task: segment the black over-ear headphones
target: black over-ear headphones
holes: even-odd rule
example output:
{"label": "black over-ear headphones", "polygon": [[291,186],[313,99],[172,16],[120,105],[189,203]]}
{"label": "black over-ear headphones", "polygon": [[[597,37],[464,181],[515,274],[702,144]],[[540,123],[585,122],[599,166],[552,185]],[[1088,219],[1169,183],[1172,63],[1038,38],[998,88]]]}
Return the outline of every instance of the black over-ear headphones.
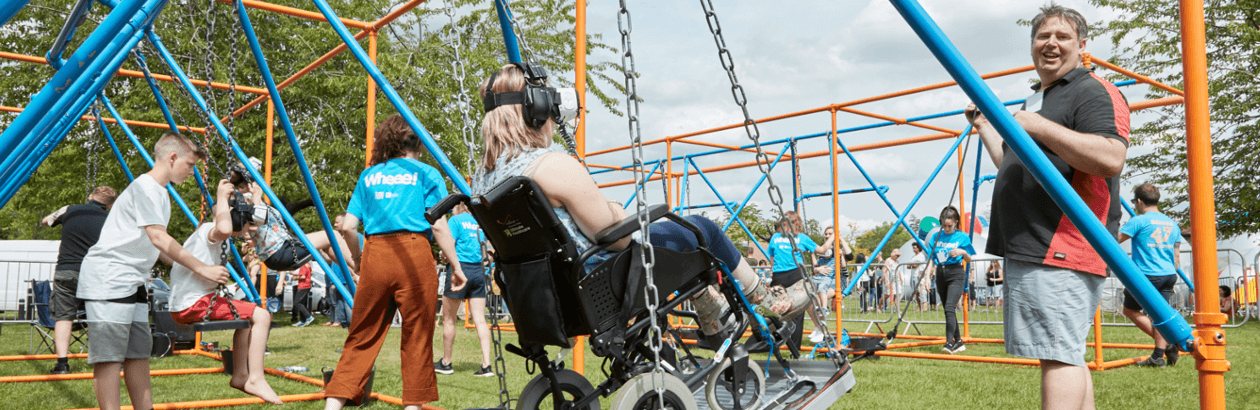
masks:
{"label": "black over-ear headphones", "polygon": [[547,75],[546,69],[537,63],[511,63],[524,73],[526,85],[522,91],[495,93],[491,91],[499,72],[492,74],[486,87],[486,95],[483,100],[484,109],[487,113],[499,106],[517,104],[522,106],[522,115],[527,125],[536,130],[540,129],[549,118],[562,122],[575,118],[579,107],[576,92],[570,88],[557,89],[546,85]]}

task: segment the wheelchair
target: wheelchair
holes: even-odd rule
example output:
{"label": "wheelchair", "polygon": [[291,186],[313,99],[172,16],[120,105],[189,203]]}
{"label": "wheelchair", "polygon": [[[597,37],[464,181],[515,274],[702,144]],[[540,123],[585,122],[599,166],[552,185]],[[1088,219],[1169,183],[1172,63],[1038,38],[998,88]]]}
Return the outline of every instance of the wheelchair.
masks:
{"label": "wheelchair", "polygon": [[[505,350],[527,359],[527,369],[540,371],[523,389],[517,401],[517,410],[536,410],[547,399],[556,410],[575,409],[600,410],[599,398],[613,395],[612,406],[615,410],[648,410],[663,407],[679,409],[699,409],[695,393],[704,388],[704,403],[709,409],[766,409],[762,404],[766,389],[765,372],[751,359],[740,339],[750,325],[774,346],[772,350],[790,376],[795,376],[778,351],[791,327],[755,314],[727,268],[709,252],[699,228],[660,205],[647,208],[649,222],[666,218],[692,231],[701,245],[694,251],[680,251],[655,247],[656,323],[666,341],[658,344],[662,373],[654,373],[657,352],[651,347],[652,314],[645,305],[646,277],[641,261],[641,248],[633,244],[586,270],[586,262],[626,236],[645,228],[634,215],[596,234],[591,248],[580,253],[543,192],[533,180],[519,175],[502,182],[486,193],[472,198],[462,194],[450,195],[425,214],[433,222],[459,203],[466,203],[496,251],[496,267],[493,275],[514,318],[520,346],[509,344]],[[683,341],[681,332],[668,326],[668,315],[697,318],[697,314],[679,309],[682,304],[715,282],[732,308],[721,319],[732,324],[722,336],[698,339],[697,347],[717,351],[712,360],[698,356]],[[588,334],[592,353],[605,359],[602,368],[606,380],[595,386],[577,372],[565,368],[562,361],[550,361],[546,347],[572,348],[571,337]],[[655,394],[661,385],[665,393]]]}

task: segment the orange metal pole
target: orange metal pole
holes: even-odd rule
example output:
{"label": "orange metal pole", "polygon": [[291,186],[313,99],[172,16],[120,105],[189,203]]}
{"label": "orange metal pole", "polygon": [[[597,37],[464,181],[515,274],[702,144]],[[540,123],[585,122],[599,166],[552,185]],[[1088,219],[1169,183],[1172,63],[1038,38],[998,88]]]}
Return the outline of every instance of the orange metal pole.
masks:
{"label": "orange metal pole", "polygon": [[[833,232],[836,238],[840,238],[839,225],[838,165],[837,141],[838,137],[837,120],[837,110],[830,110],[831,129],[829,149],[831,167],[833,218],[832,224]],[[834,240],[833,245],[833,261],[834,267],[833,275],[835,282],[835,289],[844,289],[840,282],[842,274],[840,270],[844,259],[839,240]],[[843,332],[842,323],[842,311],[843,303],[842,296],[837,291],[831,307],[836,313],[835,326],[834,330],[838,336]]]}
{"label": "orange metal pole", "polygon": [[[153,410],[159,410],[196,409],[204,408],[237,406],[266,403],[261,399],[256,397],[249,397],[247,398],[219,399],[198,401],[167,403],[153,403]],[[320,400],[324,399],[324,393],[317,393],[286,395],[279,396],[283,402],[306,401]],[[122,406],[122,410],[132,410],[133,406]],[[99,410],[99,408],[86,408],[81,410]]]}
{"label": "orange metal pole", "polygon": [[1098,370],[1104,370],[1104,356],[1103,352],[1104,344],[1102,340],[1102,320],[1101,305],[1096,310],[1093,326],[1094,334],[1094,341],[1093,345],[1095,357],[1095,364]]}
{"label": "orange metal pole", "polygon": [[[164,129],[170,129],[169,124],[130,120],[124,120],[123,122],[130,126]],[[178,129],[182,131],[205,134],[205,128],[179,126]],[[0,106],[0,112],[22,113],[24,109],[19,107]],[[116,120],[107,116],[103,116],[102,120],[107,123],[112,124],[117,124]],[[80,118],[80,121],[95,121],[95,117],[85,115]]]}
{"label": "orange metal pole", "polygon": [[[327,22],[327,19],[320,13],[254,0],[240,0],[243,5],[250,8],[258,9],[296,17],[323,22]],[[363,29],[369,28],[369,23],[343,18],[338,18],[342,23],[348,27]],[[222,3],[233,3],[233,0],[215,0]]]}
{"label": "orange metal pole", "polygon": [[[271,186],[272,180],[274,145],[274,122],[275,108],[274,101],[268,100],[268,108],[266,126],[266,144],[264,170],[264,178],[268,185]],[[258,284],[260,299],[265,303],[268,296],[269,287],[266,279],[268,276],[268,267],[264,264],[260,264],[261,268]],[[270,198],[263,198],[269,202]]]}
{"label": "orange metal pole", "polygon": [[[587,68],[586,61],[587,46],[586,41],[586,0],[580,0],[575,2],[575,80],[575,86],[581,108],[578,113],[575,141],[577,155],[584,160],[586,156],[585,132],[586,112],[586,72]],[[583,372],[579,368],[579,373]]]}
{"label": "orange metal pole", "polygon": [[[372,152],[374,148],[374,134],[376,107],[376,95],[377,93],[375,80],[369,75],[367,79],[366,124],[366,144],[365,167],[371,164],[372,156]],[[378,32],[373,31],[369,35],[369,46],[368,53],[369,57],[374,64],[377,60],[377,42]]]}
{"label": "orange metal pole", "polygon": [[672,158],[672,142],[666,141],[666,148],[667,154],[665,158],[666,163],[665,168],[666,175],[670,175],[672,177],[661,180],[665,184],[666,198],[667,204],[671,209],[676,205],[673,201],[673,191],[674,187],[673,183]]}
{"label": "orange metal pole", "polygon": [[[88,380],[93,379],[94,373],[55,374],[26,375],[22,376],[8,376],[0,377],[0,383],[17,383],[34,382],[57,381],[80,380]],[[177,369],[159,369],[151,370],[150,376],[166,376],[196,374],[204,374],[223,373],[223,367],[211,367],[209,368]]]}
{"label": "orange metal pole", "polygon": [[[11,361],[40,360],[50,360],[57,359],[57,355],[53,354],[42,354],[38,355],[20,355],[0,356],[0,362]],[[66,357],[76,359],[86,358],[87,354],[77,353],[71,353]]]}
{"label": "orange metal pole", "polygon": [[[957,185],[959,198],[958,209],[961,216],[967,210],[965,199],[964,168],[964,154],[968,148],[964,146],[957,149],[956,154],[959,170],[957,177],[958,181]],[[965,291],[962,296],[963,308],[963,329],[962,336],[967,339],[970,339],[970,313],[971,309],[970,297],[970,293]],[[969,271],[965,273],[971,283],[972,290],[976,286],[975,282],[975,278],[970,269],[975,269],[969,262],[968,267]],[[957,229],[962,229],[961,222]],[[974,215],[970,217],[974,219]]]}
{"label": "orange metal pole", "polygon": [[[734,151],[741,151],[753,153],[756,153],[756,149],[752,148],[741,148],[737,146],[731,145],[685,139],[673,140],[680,143],[728,149]],[[768,155],[775,156],[779,153],[766,150],[764,152]]]}
{"label": "orange metal pole", "polygon": [[1144,76],[1122,68],[1104,60],[1092,57],[1091,62],[1122,74],[1141,82],[1164,90],[1179,96],[1183,96],[1186,94],[1183,91]]}
{"label": "orange metal pole", "polygon": [[577,336],[575,345],[573,349],[574,362],[573,369],[575,371],[579,374],[584,376],[585,364],[585,346],[586,336]]}
{"label": "orange metal pole", "polygon": [[[43,64],[47,65],[47,61],[41,57],[27,55],[0,51],[0,58],[25,62]],[[237,85],[235,89],[242,92],[266,95],[268,90],[262,88]],[[119,75],[136,78],[144,78],[143,72],[121,69],[115,73]],[[154,80],[174,83],[175,81],[171,76],[153,73]],[[210,86],[217,89],[227,90],[231,88],[229,84],[214,82],[209,82]],[[207,82],[203,80],[189,79],[193,84],[199,86],[206,86]]]}
{"label": "orange metal pole", "polygon": [[1180,0],[1180,9],[1187,137],[1187,150],[1191,227],[1192,233],[1193,265],[1196,278],[1195,348],[1196,366],[1199,372],[1200,408],[1206,410],[1221,410],[1226,408],[1224,374],[1231,368],[1225,354],[1225,332],[1219,327],[1229,319],[1219,311],[1219,297],[1214,274],[1217,270],[1216,223],[1209,112],[1207,67],[1203,5],[1202,1]]}
{"label": "orange metal pole", "polygon": [[956,135],[960,135],[961,131],[915,122],[911,122],[904,119],[848,108],[840,107],[839,110],[867,117],[893,122],[900,125],[908,125],[931,130],[950,133]]}

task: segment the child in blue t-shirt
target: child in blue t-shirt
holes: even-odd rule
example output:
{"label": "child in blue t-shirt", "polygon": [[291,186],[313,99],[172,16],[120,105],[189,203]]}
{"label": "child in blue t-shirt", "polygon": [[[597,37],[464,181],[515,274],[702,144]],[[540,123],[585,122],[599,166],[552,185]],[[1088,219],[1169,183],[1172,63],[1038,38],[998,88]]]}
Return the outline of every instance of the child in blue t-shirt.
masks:
{"label": "child in blue t-shirt", "polygon": [[927,243],[931,248],[929,266],[936,265],[936,288],[941,299],[946,321],[946,343],[943,347],[944,352],[952,354],[966,350],[965,345],[961,340],[955,309],[961,297],[966,278],[965,262],[969,262],[975,251],[968,235],[957,230],[961,221],[959,211],[953,206],[947,206],[942,211],[939,218],[941,225],[939,231],[929,236]]}

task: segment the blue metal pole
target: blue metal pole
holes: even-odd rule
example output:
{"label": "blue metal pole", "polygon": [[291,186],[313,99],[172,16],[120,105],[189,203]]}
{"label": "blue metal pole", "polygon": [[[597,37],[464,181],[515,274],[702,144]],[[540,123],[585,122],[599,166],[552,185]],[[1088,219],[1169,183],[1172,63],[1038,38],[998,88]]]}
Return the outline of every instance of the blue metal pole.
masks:
{"label": "blue metal pole", "polygon": [[[168,124],[170,131],[179,133],[179,128],[167,104],[164,96],[161,92],[156,81],[147,69],[142,71],[149,86],[154,95],[159,108]],[[194,177],[197,185],[203,196],[205,203],[212,207],[215,202],[214,193],[211,192],[206,185],[207,180],[202,174],[200,168],[194,168]],[[138,65],[147,67],[147,63],[142,54],[133,51],[132,55]]]}
{"label": "blue metal pole", "polygon": [[[718,199],[726,211],[731,214],[731,219],[737,223],[757,248],[761,251],[763,255],[769,255],[768,251],[761,244],[756,237],[733,209],[735,203],[726,201],[703,172],[698,165],[693,163],[692,165],[696,168],[697,174],[701,176],[702,180],[706,183]],[[724,233],[727,228],[723,228]],[[688,161],[694,161],[689,158]],[[729,227],[729,220],[727,225]]]}
{"label": "blue metal pole", "polygon": [[22,9],[30,0],[13,0],[1,3],[0,4],[0,26],[4,25]]}
{"label": "blue metal pole", "polygon": [[[638,190],[636,189],[629,198],[623,205],[623,209],[628,208],[629,204],[633,203],[637,196]],[[659,170],[663,163],[658,161],[655,167],[650,170],[647,174],[649,180],[651,175],[653,175]],[[644,181],[645,185],[648,181]]]}
{"label": "blue metal pole", "polygon": [[518,41],[510,21],[512,15],[508,4],[508,0],[495,0],[494,2],[509,61],[513,63],[520,63],[523,61],[521,55]]}
{"label": "blue metal pole", "polygon": [[1006,142],[1082,234],[1135,297],[1167,340],[1174,342],[1185,351],[1191,351],[1193,338],[1189,325],[1160,295],[1149,281],[1136,280],[1141,274],[1102,224],[1092,213],[1080,197],[1057,171],[1027,133],[1001,105],[998,99],[916,0],[892,0],[893,5],[965,92],[1001,134]]}
{"label": "blue metal pole", "polygon": [[[138,139],[128,126],[123,122],[123,118],[107,98],[101,95],[99,99],[127,136],[129,140],[137,150],[148,165],[152,168],[154,164],[152,159]],[[254,303],[262,306],[261,300],[254,289],[251,281],[245,271],[237,272],[230,263],[226,267],[236,283],[242,288],[246,290],[247,297]],[[201,223],[179,194],[174,188],[174,184],[168,183],[166,189],[185,216],[195,228]],[[117,158],[121,166],[129,177],[129,181],[133,180],[129,167],[120,154]],[[241,262],[234,246],[229,246],[236,261]],[[104,124],[102,120],[102,129],[104,129]]]}
{"label": "blue metal pole", "polygon": [[[767,174],[763,174],[741,203],[738,209],[732,211],[732,215],[738,215],[750,201],[761,185],[768,178],[768,173],[773,171],[773,170],[788,151],[788,147],[786,144],[776,158],[770,165],[766,172]],[[728,228],[735,219],[732,219],[725,224],[722,228],[724,233]],[[707,177],[705,182],[708,182]]]}
{"label": "blue metal pole", "polygon": [[[890,189],[886,185],[882,185],[877,188],[860,188],[837,191],[836,194],[839,195],[869,192],[874,191],[878,189],[881,192],[886,192]],[[806,199],[818,197],[827,197],[832,196],[832,192],[819,192],[821,193],[807,194],[802,196],[802,199]]]}
{"label": "blue metal pole", "polygon": [[[267,87],[276,112],[287,137],[300,171],[329,241],[339,267],[341,271],[334,271],[330,276],[341,276],[336,279],[349,285],[353,292],[354,284],[349,275],[351,271],[346,262],[339,243],[336,239],[336,233],[328,217],[326,209],[312,176],[301,147],[292,126],[284,104],[260,45],[244,4],[237,1],[237,10],[241,24],[262,77]],[[334,283],[340,287],[341,283]]]}
{"label": "blue metal pole", "polygon": [[134,177],[130,169],[127,165],[124,157],[103,120],[100,115],[99,110],[94,107],[92,110],[95,118],[109,145],[125,174],[129,182],[133,181]]}
{"label": "blue metal pole", "polygon": [[92,60],[85,73],[74,80],[67,93],[54,104],[52,109],[38,121],[32,133],[24,136],[25,140],[0,167],[0,181],[6,181],[8,188],[0,192],[0,207],[7,203],[59,143],[86,112],[89,105],[109,81],[125,59],[125,52],[138,43],[140,29],[149,23],[166,4],[166,0],[148,0],[124,27],[119,37],[100,52],[102,57]]}
{"label": "blue metal pole", "polygon": [[[856,273],[849,284],[844,287],[843,296],[851,295],[852,290],[860,280],[868,268],[875,260],[874,255],[878,254],[891,238],[896,231],[898,225],[903,226],[914,240],[925,250],[931,249],[915,234],[915,230],[904,221],[906,217],[945,165],[951,158],[970,132],[972,127],[968,125],[964,131],[956,139],[954,143],[916,194],[910,203],[905,207],[903,211],[898,213],[882,192],[877,191],[879,194],[898,217],[897,222],[892,226],[872,252],[870,257]],[[837,143],[873,187],[875,183],[840,140],[836,139]]]}
{"label": "blue metal pole", "polygon": [[689,189],[689,184],[688,180],[689,174],[689,168],[690,164],[689,157],[684,156],[683,165],[684,170],[682,179],[682,183],[680,191],[680,204],[685,207],[688,203],[688,198],[690,196],[686,193]]}
{"label": "blue metal pole", "polygon": [[398,112],[417,134],[426,148],[452,183],[460,192],[469,195],[473,193],[458,170],[436,143],[432,136],[423,126],[406,103],[373,62],[368,57],[366,53],[354,38],[325,0],[312,0],[336,32],[365,69]]}
{"label": "blue metal pole", "polygon": [[[263,190],[274,205],[283,203],[258,171],[248,160],[247,156],[233,138],[227,134],[225,126],[220,122],[219,118],[208,106],[204,99],[169,52],[155,33],[149,31],[148,36],[150,42],[170,69],[172,74],[189,93],[199,109],[206,113],[212,123],[214,129],[229,145],[233,153]],[[314,255],[318,255],[318,251],[310,242],[305,233],[285,207],[281,206],[274,206],[288,225],[294,232],[296,238]],[[347,289],[347,286],[338,286],[338,290],[353,305],[353,289]],[[320,256],[313,259],[326,273],[333,270]]]}
{"label": "blue metal pole", "polygon": [[[77,95],[78,88],[72,87],[85,73],[89,73],[93,66],[89,64],[101,59],[96,58],[104,52],[109,44],[125,39],[120,39],[120,34],[136,15],[145,2],[141,0],[132,0],[111,12],[93,32],[71,56],[67,62],[31,100],[25,107],[23,112],[0,134],[0,159],[9,159],[21,142],[30,141],[30,137],[43,135],[38,132],[33,132],[39,122],[46,117],[52,116],[55,112],[51,110],[57,103],[68,99],[73,100],[70,96]],[[19,2],[8,5],[20,7]],[[7,167],[0,167],[1,171]]]}
{"label": "blue metal pole", "polygon": [[798,184],[800,176],[798,172],[799,164],[797,157],[797,148],[795,140],[792,140],[790,147],[790,151],[792,155],[790,159],[791,163],[792,202],[793,211],[799,212],[799,204],[802,199]]}

